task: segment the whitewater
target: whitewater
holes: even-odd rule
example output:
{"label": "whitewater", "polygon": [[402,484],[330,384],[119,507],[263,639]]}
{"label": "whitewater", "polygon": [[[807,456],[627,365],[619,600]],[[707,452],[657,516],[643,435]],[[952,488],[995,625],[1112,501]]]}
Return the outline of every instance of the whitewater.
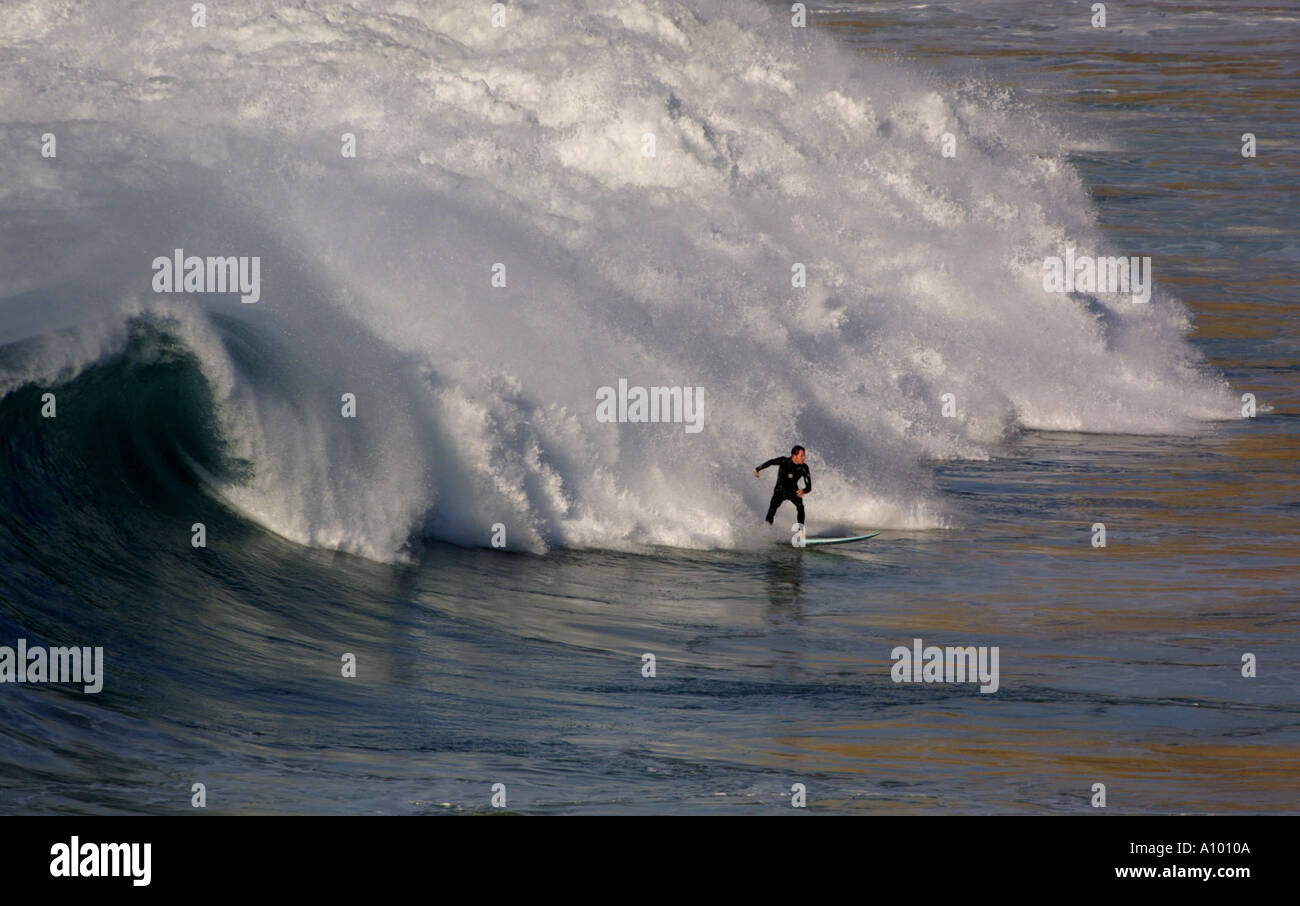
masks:
{"label": "whitewater", "polygon": [[[953,86],[902,64],[862,59],[830,34],[794,28],[781,8],[722,2],[510,3],[500,28],[483,2],[224,3],[197,29],[188,8],[38,0],[6,4],[0,34],[0,393],[64,387],[109,360],[144,365],[172,354],[193,360],[211,401],[220,463],[180,446],[207,494],[292,541],[387,561],[408,558],[412,537],[485,547],[500,523],[512,549],[741,546],[753,543],[769,489],[750,469],[796,442],[807,445],[817,485],[809,516],[822,524],[917,529],[951,526],[961,519],[931,478],[934,460],[985,459],[1021,430],[1177,434],[1237,414],[1238,402],[1187,341],[1189,314],[1156,275],[1152,301],[1042,290],[1046,256],[1137,254],[1104,239],[1087,189],[1068,160],[1069,132],[1007,92],[969,81]],[[235,294],[154,294],[150,262],[179,248],[197,255],[259,256],[261,300],[243,305]],[[708,402],[699,434],[672,424],[609,424],[596,419],[597,391],[625,379],[633,385],[704,387]],[[358,417],[341,417],[343,394],[355,395]],[[945,132],[955,137],[956,157],[940,155]],[[40,155],[46,133],[56,138],[57,157]],[[794,266],[804,265],[807,286],[791,285]]]}

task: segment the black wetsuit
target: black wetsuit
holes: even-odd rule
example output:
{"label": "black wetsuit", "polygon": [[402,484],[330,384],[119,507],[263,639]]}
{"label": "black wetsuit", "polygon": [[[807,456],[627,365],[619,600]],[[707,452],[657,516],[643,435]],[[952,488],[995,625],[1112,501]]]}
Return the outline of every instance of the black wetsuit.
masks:
{"label": "black wetsuit", "polygon": [[795,504],[798,522],[803,524],[805,515],[802,500],[796,493],[798,481],[801,477],[805,481],[804,493],[811,491],[811,481],[810,472],[806,464],[795,464],[790,457],[776,457],[757,467],[757,472],[775,464],[778,468],[777,480],[766,517],[768,524],[773,523],[775,514],[782,502],[788,500]]}

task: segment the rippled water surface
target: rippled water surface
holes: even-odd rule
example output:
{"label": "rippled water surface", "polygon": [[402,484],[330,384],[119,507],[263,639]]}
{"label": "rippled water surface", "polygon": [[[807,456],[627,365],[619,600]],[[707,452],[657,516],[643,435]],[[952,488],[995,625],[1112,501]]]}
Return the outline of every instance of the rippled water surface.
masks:
{"label": "rippled water surface", "polygon": [[[1206,422],[1190,435],[1012,431],[984,457],[931,463],[950,528],[886,531],[867,544],[804,552],[779,542],[700,550],[661,545],[627,553],[556,546],[541,555],[424,543],[411,563],[395,565],[293,544],[233,513],[194,483],[213,424],[186,357],[101,362],[74,382],[56,435],[29,426],[40,388],[15,389],[5,399],[0,591],[0,637],[103,644],[111,680],[97,697],[58,687],[0,687],[0,812],[177,812],[189,810],[191,783],[206,783],[209,810],[239,812],[433,813],[488,810],[491,785],[506,783],[510,809],[539,813],[785,813],[792,783],[805,783],[810,810],[870,814],[926,812],[1089,813],[1093,783],[1105,783],[1111,812],[1300,812],[1300,468],[1297,288],[1299,14],[1287,3],[1111,3],[1107,28],[1092,29],[1088,4],[1004,2],[942,6],[908,3],[839,4],[810,11],[811,27],[835,33],[865,58],[907,62],[931,73],[936,87],[983,85],[1063,131],[1107,239],[1129,254],[1152,256],[1157,279],[1191,310],[1191,341],[1239,394],[1255,394],[1257,417]],[[1000,689],[985,696],[973,685],[892,683],[890,652],[917,637],[929,644],[999,646]],[[110,420],[72,414],[112,406],[129,386],[142,417]],[[221,541],[197,555],[184,541],[195,520]],[[114,456],[117,450],[190,450],[191,460]],[[342,652],[358,655],[356,679],[339,677]],[[1241,157],[1241,133],[1256,134],[1258,157]],[[995,366],[1014,379],[1021,361],[1010,355]],[[1258,659],[1257,677],[1240,675],[1245,652]],[[656,655],[656,677],[642,676],[642,654]],[[1093,547],[1093,524],[1105,523],[1106,547]],[[185,414],[154,422],[147,411]]]}

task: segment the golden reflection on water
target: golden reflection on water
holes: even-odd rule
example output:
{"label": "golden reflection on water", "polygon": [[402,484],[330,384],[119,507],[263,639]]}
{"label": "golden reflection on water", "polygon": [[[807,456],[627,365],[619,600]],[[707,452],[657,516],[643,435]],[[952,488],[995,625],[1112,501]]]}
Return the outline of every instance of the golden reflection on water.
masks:
{"label": "golden reflection on water", "polygon": [[[1221,675],[1239,670],[1237,640],[1254,637],[1273,664],[1293,661],[1296,652],[1283,650],[1300,625],[1300,435],[1275,421],[1257,430],[1213,430],[1195,443],[1152,448],[1146,455],[1123,454],[1109,482],[1089,485],[1072,499],[1080,519],[1039,518],[1021,532],[1007,528],[995,556],[1069,565],[1062,573],[1009,578],[986,605],[951,591],[919,596],[907,609],[836,614],[840,631],[903,639],[922,626],[930,638],[1016,631],[1025,639],[1066,633],[1106,650],[1108,638],[1196,638],[1201,644],[1185,650],[1180,663]],[[1158,713],[1159,731],[1131,734],[1082,712],[1086,705],[1055,702],[1051,725],[1025,726],[1023,709],[1012,716],[997,703],[921,701],[889,720],[808,724],[803,732],[780,732],[750,758],[771,770],[887,778],[900,788],[894,792],[866,786],[861,797],[818,803],[847,810],[1041,810],[1044,800],[1088,814],[1090,784],[1104,780],[1113,809],[1188,811],[1294,811],[1300,808],[1300,751],[1242,732],[1239,740]],[[1059,47],[984,47],[971,39],[934,41],[934,28],[900,48],[880,34],[859,42],[864,54],[910,58],[952,57],[955,46],[976,59],[1020,59],[1020,84],[1034,84],[1034,70],[1058,73],[1058,85],[1072,79],[1074,91],[1056,100],[1130,118],[1149,105],[1229,117],[1296,100],[1287,67],[1242,45],[1199,60],[1182,53],[1111,51],[1084,42]],[[1238,261],[1225,241],[1215,254],[1164,255],[1159,280],[1192,310],[1196,340],[1259,343],[1249,390],[1276,416],[1300,414],[1300,389],[1294,356],[1299,330],[1292,312],[1300,277],[1276,260]],[[1167,237],[1169,225],[1124,212],[1108,221],[1105,201],[1128,205],[1196,197],[1217,208],[1272,203],[1267,186],[1243,185],[1232,168],[1235,134],[1226,136],[1224,170],[1187,177],[1201,165],[1178,157],[1160,164],[1179,175],[1150,183],[1117,172],[1115,184],[1090,184],[1105,229],[1117,235]],[[1016,680],[1058,677],[1069,667],[1089,664],[1134,669],[1131,646],[1116,646],[1116,657],[1093,653],[1020,652],[1002,662],[1003,691],[1016,688]],[[905,18],[873,15],[830,17],[829,27],[860,38],[907,24]],[[821,656],[803,665],[827,671],[887,675],[890,663]],[[1244,692],[1242,701],[1213,703],[1218,708],[1258,709],[1261,731],[1289,718]],[[1296,180],[1297,162],[1262,153],[1258,166],[1274,180]],[[1222,236],[1286,237],[1282,230],[1233,222],[1222,227]],[[1086,532],[1092,520],[1108,522],[1107,549],[1091,549]],[[1096,560],[1097,587],[1077,584],[1079,562]],[[1230,98],[1208,77],[1241,76]],[[1133,703],[1097,703],[1099,713],[1112,706],[1155,706],[1135,689]],[[1211,352],[1211,364],[1229,370],[1244,363]],[[945,774],[952,780],[953,796],[935,795]],[[972,786],[972,771],[990,782]]]}

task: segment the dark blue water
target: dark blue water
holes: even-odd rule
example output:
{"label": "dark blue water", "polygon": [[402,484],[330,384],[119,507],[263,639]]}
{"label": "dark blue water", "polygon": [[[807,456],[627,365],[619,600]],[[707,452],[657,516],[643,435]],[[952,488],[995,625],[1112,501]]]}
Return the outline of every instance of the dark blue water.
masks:
{"label": "dark blue water", "polygon": [[[871,57],[900,57],[935,72],[939,84],[971,78],[1032,104],[1076,138],[1072,159],[1117,246],[1157,257],[1161,277],[1193,311],[1192,342],[1239,392],[1259,396],[1256,418],[1208,423],[1188,437],[1014,431],[987,460],[932,462],[935,484],[954,516],[950,530],[888,531],[864,545],[804,552],[780,543],[738,550],[554,550],[540,555],[417,541],[410,563],[394,565],[292,543],[263,529],[209,492],[207,480],[249,467],[223,440],[211,384],[184,343],[141,326],[125,350],[67,375],[57,420],[37,419],[42,386],[18,387],[0,402],[0,644],[101,644],[109,678],[98,696],[59,686],[0,686],[0,812],[13,813],[187,812],[196,781],[214,812],[423,813],[489,811],[493,784],[505,784],[509,809],[540,813],[785,813],[794,783],[806,784],[810,811],[860,813],[963,812],[1089,813],[1093,783],[1105,783],[1111,812],[1300,811],[1300,589],[1296,279],[1296,16],[1285,9],[1247,3],[1114,5],[1105,32],[1087,26],[1087,4],[1005,3],[957,11],[903,4],[843,4],[811,18]],[[890,650],[919,636],[928,643],[999,646],[1001,688],[891,682]],[[1258,159],[1237,153],[1241,131],[1259,135]],[[190,547],[191,523],[204,522],[210,546]],[[1095,522],[1107,524],[1107,547],[1089,544]],[[1245,652],[1258,658],[1257,677],[1240,675]],[[340,676],[344,653],[356,655],[356,677]],[[656,676],[642,676],[643,654],[655,654]]]}

